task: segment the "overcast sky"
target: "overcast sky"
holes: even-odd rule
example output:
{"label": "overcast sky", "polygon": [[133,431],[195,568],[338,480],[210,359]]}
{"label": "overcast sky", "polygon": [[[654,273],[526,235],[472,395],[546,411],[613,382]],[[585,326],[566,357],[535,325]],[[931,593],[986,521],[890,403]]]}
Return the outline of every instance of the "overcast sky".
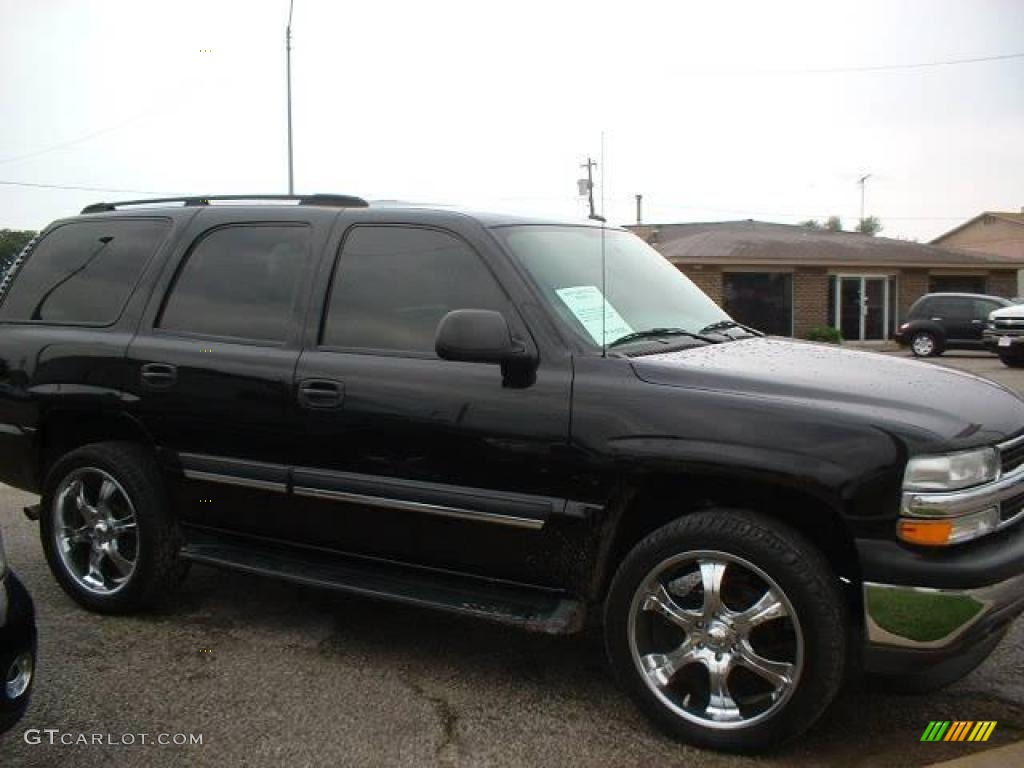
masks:
{"label": "overcast sky", "polygon": [[[646,222],[752,219],[788,222],[838,213],[851,228],[860,212],[859,176],[867,172],[867,213],[881,217],[886,235],[927,240],[984,209],[1019,210],[1024,204],[1024,58],[942,66],[856,71],[848,70],[1024,53],[1024,3],[1019,0],[795,2],[531,2],[340,2],[296,0],[293,27],[295,189],[578,217],[585,213],[575,185],[587,153],[600,162],[604,132],[604,208],[610,222],[633,222],[635,193],[644,194]],[[35,228],[97,200],[170,193],[286,192],[284,37],[288,0],[145,0],[0,0],[0,181],[110,188],[126,192],[56,190],[0,184],[0,227]]]}

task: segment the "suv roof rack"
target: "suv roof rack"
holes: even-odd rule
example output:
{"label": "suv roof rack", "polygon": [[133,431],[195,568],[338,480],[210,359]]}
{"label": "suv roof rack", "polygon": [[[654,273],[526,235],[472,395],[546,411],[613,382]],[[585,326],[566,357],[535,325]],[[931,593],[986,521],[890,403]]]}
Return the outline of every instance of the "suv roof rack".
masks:
{"label": "suv roof rack", "polygon": [[82,209],[81,214],[115,211],[122,207],[154,205],[173,203],[180,203],[184,206],[199,206],[218,201],[293,201],[300,205],[308,205],[338,207],[369,207],[369,203],[360,197],[336,194],[284,195],[255,194],[257,195],[248,195],[185,196],[131,200],[113,202],[102,202],[89,205]]}

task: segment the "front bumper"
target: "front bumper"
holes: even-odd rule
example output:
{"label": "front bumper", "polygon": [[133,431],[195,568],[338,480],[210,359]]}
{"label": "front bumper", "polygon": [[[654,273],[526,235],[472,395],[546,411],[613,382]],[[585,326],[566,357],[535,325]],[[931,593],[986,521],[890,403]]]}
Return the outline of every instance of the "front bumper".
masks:
{"label": "front bumper", "polygon": [[[28,592],[12,572],[0,577],[0,732],[7,730],[19,720],[27,708],[31,692],[31,684],[35,667],[37,643],[34,606]],[[29,666],[27,681],[22,678],[26,687],[22,691],[18,673],[25,674],[26,660]],[[19,692],[16,696],[11,696],[11,691]]]}
{"label": "front bumper", "polygon": [[864,646],[863,659],[865,671],[873,675],[931,680],[930,688],[955,680],[977,665],[991,652],[1011,622],[1024,611],[1024,524],[1016,526],[967,544],[929,552],[892,541],[864,540],[857,541],[863,575]]}
{"label": "front bumper", "polygon": [[1009,331],[1002,329],[992,330],[987,328],[983,333],[983,343],[986,349],[993,352],[1019,352],[1024,350],[1024,331],[1017,330]]}

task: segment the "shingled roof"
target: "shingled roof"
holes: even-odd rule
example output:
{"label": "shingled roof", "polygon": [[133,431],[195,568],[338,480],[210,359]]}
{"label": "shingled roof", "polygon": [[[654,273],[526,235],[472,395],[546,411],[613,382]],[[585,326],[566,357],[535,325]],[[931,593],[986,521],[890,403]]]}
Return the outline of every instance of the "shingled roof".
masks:
{"label": "shingled roof", "polygon": [[800,226],[746,220],[726,222],[629,226],[672,262],[682,264],[866,266],[883,267],[917,267],[1024,268],[1024,262],[1019,258],[973,252],[849,232],[836,232]]}
{"label": "shingled roof", "polygon": [[933,239],[932,243],[938,243],[958,232],[979,221],[989,218],[1005,221],[1016,224],[1024,225],[1024,209],[1020,212],[985,211]]}

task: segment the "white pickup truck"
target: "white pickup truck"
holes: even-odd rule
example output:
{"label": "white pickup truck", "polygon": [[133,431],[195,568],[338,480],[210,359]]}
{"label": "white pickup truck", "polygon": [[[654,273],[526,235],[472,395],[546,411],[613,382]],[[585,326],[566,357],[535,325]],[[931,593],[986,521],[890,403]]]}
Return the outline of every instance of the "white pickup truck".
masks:
{"label": "white pickup truck", "polygon": [[986,347],[997,354],[1005,365],[1009,367],[1024,367],[1024,304],[1016,304],[992,311],[989,315],[987,326],[983,336]]}

